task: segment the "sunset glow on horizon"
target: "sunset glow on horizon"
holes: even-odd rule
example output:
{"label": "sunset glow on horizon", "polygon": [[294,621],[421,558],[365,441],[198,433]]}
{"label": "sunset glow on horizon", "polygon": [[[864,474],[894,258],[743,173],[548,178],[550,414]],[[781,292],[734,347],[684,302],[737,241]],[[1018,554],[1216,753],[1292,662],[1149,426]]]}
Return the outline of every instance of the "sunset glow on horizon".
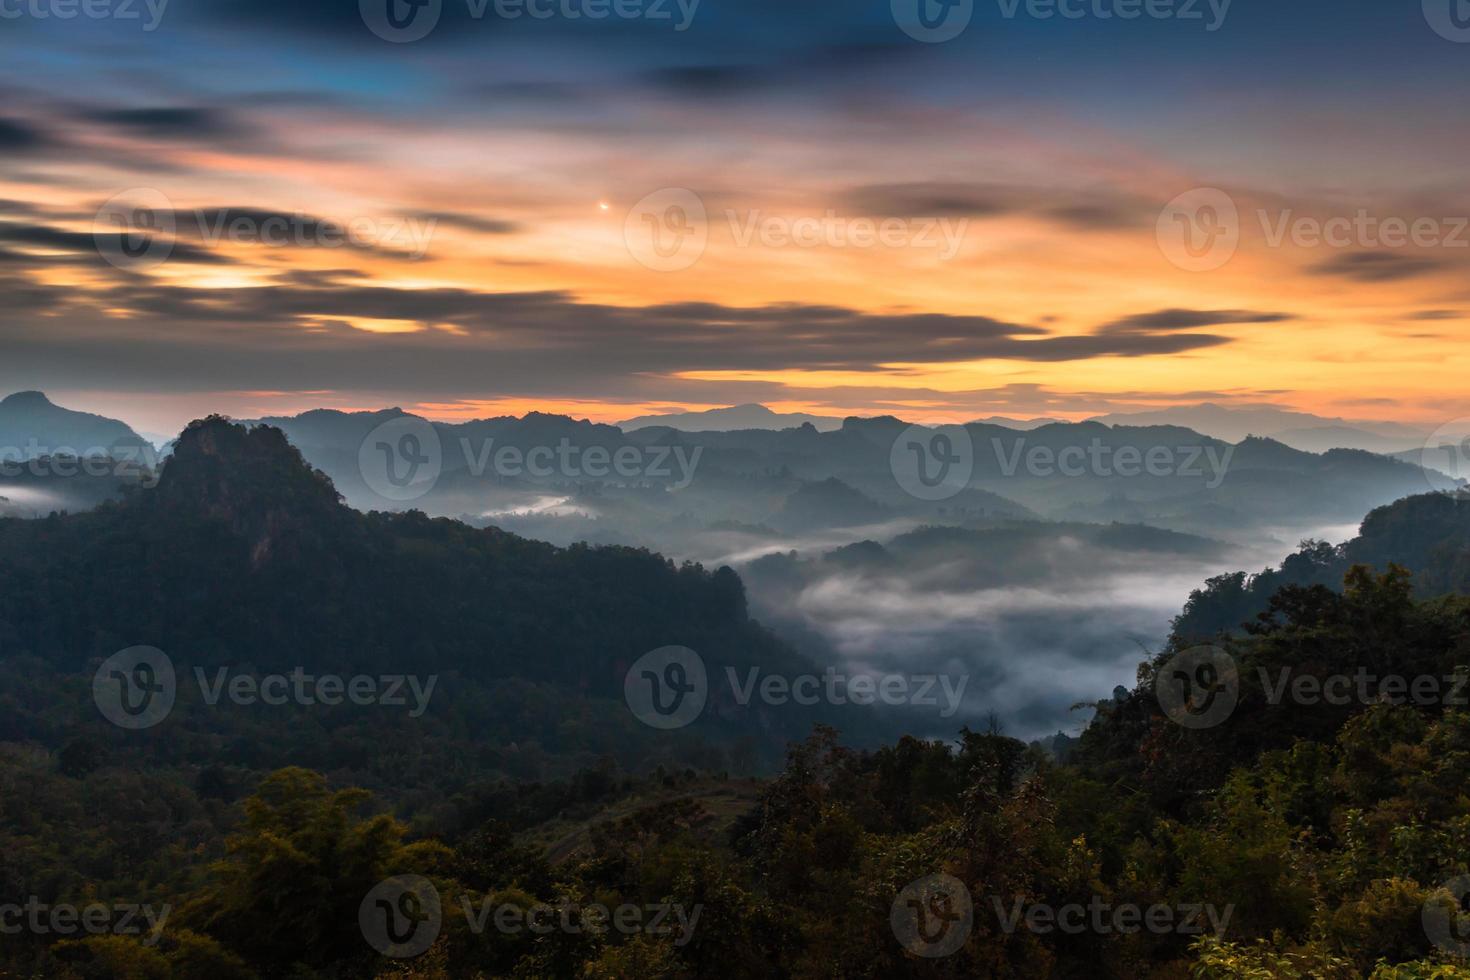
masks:
{"label": "sunset glow on horizon", "polygon": [[[782,411],[956,421],[993,415],[1072,418],[1209,401],[1433,425],[1470,412],[1464,381],[1470,201],[1459,182],[1469,133],[1457,100],[1426,106],[1422,91],[1452,92],[1470,70],[1470,48],[1438,37],[1415,9],[1355,11],[1310,2],[1289,17],[1311,43],[1278,45],[1279,22],[1238,3],[1217,32],[1179,23],[1020,23],[981,9],[963,37],[933,46],[907,38],[880,9],[838,21],[826,3],[798,13],[704,5],[686,32],[650,24],[466,23],[411,45],[376,40],[352,10],[219,3],[170,14],[151,34],[110,22],[16,22],[28,42],[1,72],[12,95],[0,115],[0,264],[8,298],[0,389],[43,388],[96,411],[134,412],[141,426],[165,430],[213,410],[246,416],[396,405],[444,420],[548,410],[599,421],[758,402]],[[108,201],[167,201],[164,260],[107,262],[93,240]],[[1228,262],[1196,269],[1225,227],[1191,196],[1205,188],[1232,206]],[[1415,51],[1416,78],[1355,62],[1348,87],[1343,57],[1377,48]],[[62,69],[62,52],[80,45],[93,53],[85,72]],[[1185,197],[1188,244],[1175,240],[1170,207]]]}

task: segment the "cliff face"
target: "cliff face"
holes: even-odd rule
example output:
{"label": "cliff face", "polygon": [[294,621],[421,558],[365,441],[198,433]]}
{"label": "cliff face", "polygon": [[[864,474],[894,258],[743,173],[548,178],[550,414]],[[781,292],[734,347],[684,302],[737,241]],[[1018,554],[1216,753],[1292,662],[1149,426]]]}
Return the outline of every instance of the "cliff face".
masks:
{"label": "cliff face", "polygon": [[147,499],[154,512],[226,522],[235,534],[245,539],[253,568],[260,568],[280,552],[350,519],[351,514],[327,477],[311,468],[280,430],[266,426],[247,428],[216,417],[192,423],[181,435],[163,471],[156,492]]}

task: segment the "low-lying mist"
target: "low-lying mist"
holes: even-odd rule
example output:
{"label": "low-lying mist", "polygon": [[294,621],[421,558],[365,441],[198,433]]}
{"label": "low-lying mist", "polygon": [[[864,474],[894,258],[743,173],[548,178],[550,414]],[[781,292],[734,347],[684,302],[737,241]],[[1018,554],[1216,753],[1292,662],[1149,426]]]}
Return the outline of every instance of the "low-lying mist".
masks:
{"label": "low-lying mist", "polygon": [[997,721],[1006,734],[1025,739],[1080,732],[1093,713],[1092,703],[1110,697],[1116,685],[1134,686],[1138,664],[1160,648],[1190,592],[1211,576],[1279,561],[1291,548],[1249,550],[1203,539],[1142,528],[1036,524],[973,531],[959,528],[930,529],[832,551],[804,550],[774,554],[737,566],[749,589],[753,615],[792,641],[821,668],[874,675],[968,677],[959,710],[949,717],[914,707],[904,719],[917,735],[952,738],[963,725],[979,729]]}

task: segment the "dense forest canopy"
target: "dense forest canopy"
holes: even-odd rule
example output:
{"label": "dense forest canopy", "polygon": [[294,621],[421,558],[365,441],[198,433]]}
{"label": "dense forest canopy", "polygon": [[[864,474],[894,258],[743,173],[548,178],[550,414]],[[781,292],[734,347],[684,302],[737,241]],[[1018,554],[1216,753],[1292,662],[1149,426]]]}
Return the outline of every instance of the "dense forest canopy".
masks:
{"label": "dense forest canopy", "polygon": [[[1167,646],[1140,666],[1137,686],[1104,700],[1080,740],[1045,751],[992,729],[857,747],[822,714],[712,712],[689,730],[659,733],[637,723],[619,699],[622,674],[642,652],[676,640],[739,664],[792,671],[812,668],[749,617],[740,579],[630,549],[562,549],[419,514],[356,514],[274,429],[207,420],[188,429],[158,483],[89,513],[0,522],[0,650],[10,677],[0,714],[0,900],[0,927],[31,921],[0,944],[5,975],[101,978],[452,976],[702,977],[1461,977],[1470,837],[1470,601],[1464,594],[1465,501],[1451,496],[1414,497],[1369,515],[1358,538],[1339,549],[1311,543],[1276,571],[1216,580],[1192,598]],[[130,732],[99,717],[88,687],[101,660],[140,642],[174,653],[182,677],[247,663],[255,676],[290,670],[437,675],[436,701],[422,712],[213,703],[183,692],[165,723]],[[1229,704],[1203,725],[1162,694],[1203,640],[1226,671],[1199,677]],[[771,752],[788,745],[773,777],[749,779]],[[875,545],[840,560],[892,561]],[[85,930],[59,909],[106,926]],[[1188,690],[1187,711],[1207,707]]]}

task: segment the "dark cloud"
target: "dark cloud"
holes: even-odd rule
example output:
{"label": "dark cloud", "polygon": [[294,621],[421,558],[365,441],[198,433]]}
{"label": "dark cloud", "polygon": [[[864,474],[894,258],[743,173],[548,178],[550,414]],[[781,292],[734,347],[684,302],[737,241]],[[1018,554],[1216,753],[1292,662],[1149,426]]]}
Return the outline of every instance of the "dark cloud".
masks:
{"label": "dark cloud", "polygon": [[28,202],[5,199],[0,199],[0,216],[33,217],[43,213],[40,208]]}
{"label": "dark cloud", "polygon": [[680,95],[707,96],[728,96],[746,93],[772,83],[772,72],[768,68],[746,65],[699,65],[661,68],[644,73],[640,78],[646,83],[658,89]]}
{"label": "dark cloud", "polygon": [[980,218],[1013,214],[1027,214],[1080,230],[1102,230],[1140,226],[1152,219],[1146,202],[1112,191],[1075,191],[983,183],[927,181],[895,184],[874,184],[851,188],[841,194],[845,204],[867,215],[879,217],[965,217]]}
{"label": "dark cloud", "polygon": [[21,153],[46,149],[53,145],[53,140],[44,130],[28,122],[0,116],[0,151],[12,153]]}
{"label": "dark cloud", "polygon": [[0,226],[0,241],[68,252],[95,250],[96,240],[92,232],[73,232],[42,225],[24,225],[9,224]]}
{"label": "dark cloud", "polygon": [[172,212],[178,234],[203,238],[235,241],[246,244],[259,243],[269,244],[279,241],[295,241],[296,237],[314,242],[331,241],[347,241],[348,227],[340,222],[300,212],[290,212],[251,207],[225,206]]}
{"label": "dark cloud", "polygon": [[1119,203],[1109,203],[1063,205],[1038,212],[1060,224],[1083,230],[1107,230],[1134,227],[1140,224],[1143,213],[1141,208],[1129,207]]}
{"label": "dark cloud", "polygon": [[[59,251],[68,254],[74,259],[79,257],[88,263],[102,261],[99,245],[120,243],[123,237],[122,233],[86,232],[69,231],[45,225],[0,224],[0,242]],[[169,258],[183,263],[221,265],[232,264],[230,260],[213,252],[182,242],[174,242]],[[33,263],[37,259],[25,259]]]}
{"label": "dark cloud", "polygon": [[962,183],[922,182],[899,184],[867,185],[850,189],[843,195],[847,204],[866,214],[875,216],[980,217],[1009,213],[1018,209],[1010,194],[1000,186]]}
{"label": "dark cloud", "polygon": [[1416,321],[1436,321],[1460,319],[1466,315],[1461,312],[1453,310],[1421,310],[1411,314],[1408,319]]}
{"label": "dark cloud", "polygon": [[152,107],[154,108],[99,109],[85,110],[80,117],[91,122],[123,130],[138,135],[160,140],[187,140],[217,138],[244,135],[249,129],[225,111],[204,107]]}
{"label": "dark cloud", "polygon": [[510,234],[520,231],[523,226],[516,222],[507,220],[490,218],[459,212],[444,212],[429,212],[419,216],[424,220],[433,220],[440,224],[476,232],[499,235]]}
{"label": "dark cloud", "polygon": [[1402,280],[1425,274],[1441,267],[1442,262],[1425,257],[1380,251],[1351,253],[1339,256],[1312,267],[1312,271],[1320,275],[1341,276],[1361,282],[1389,282]]}
{"label": "dark cloud", "polygon": [[1193,310],[1176,308],[1135,315],[1117,320],[1103,326],[1099,332],[1106,335],[1151,334],[1221,325],[1252,323],[1274,323],[1295,319],[1292,314],[1243,310]]}
{"label": "dark cloud", "polygon": [[172,211],[171,216],[176,237],[202,242],[212,247],[222,243],[280,248],[343,248],[399,258],[420,257],[417,253],[428,248],[432,235],[431,215],[387,216],[381,219],[363,217],[361,226],[356,219],[342,220],[317,216],[306,213],[240,206],[225,206]]}
{"label": "dark cloud", "polygon": [[[400,390],[414,388],[451,397],[490,390],[550,393],[575,390],[588,397],[656,385],[671,398],[682,372],[764,372],[788,369],[865,371],[880,380],[889,365],[999,359],[1048,362],[1179,353],[1230,343],[1225,336],[1141,332],[1060,337],[1042,328],[985,317],[913,313],[873,314],[840,307],[790,304],[743,308],[709,303],[677,303],[631,308],[581,302],[564,291],[485,294],[456,289],[406,290],[358,284],[340,274],[282,276],[272,288],[212,289],[180,287],[142,276],[121,277],[114,287],[84,294],[89,309],[118,308],[133,311],[128,321],[91,316],[73,321],[75,291],[52,289],[47,323],[18,315],[7,332],[12,371],[48,362],[85,372],[87,359],[110,350],[114,372],[158,380],[176,370],[224,389],[384,389],[390,377]],[[348,326],[357,319],[410,321],[425,327],[414,333],[368,334]],[[27,305],[45,308],[47,287],[34,286]],[[89,342],[67,342],[68,324]],[[99,330],[113,343],[98,346]]]}

